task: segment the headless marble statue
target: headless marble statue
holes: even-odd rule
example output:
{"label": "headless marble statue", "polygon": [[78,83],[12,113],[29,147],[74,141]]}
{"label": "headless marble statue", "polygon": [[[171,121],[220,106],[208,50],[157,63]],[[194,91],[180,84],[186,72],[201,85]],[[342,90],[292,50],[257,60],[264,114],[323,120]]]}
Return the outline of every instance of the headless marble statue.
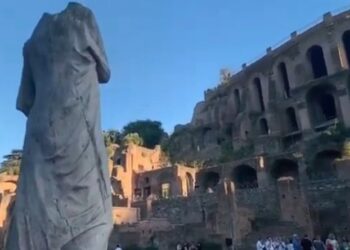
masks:
{"label": "headless marble statue", "polygon": [[58,14],[44,14],[23,49],[24,59],[23,73],[17,101],[17,108],[27,116],[27,121],[22,164],[17,193],[16,201],[6,242],[6,250],[106,250],[109,236],[112,227],[110,186],[107,167],[106,152],[100,126],[99,83],[105,83],[111,78],[101,37],[93,13],[88,9],[77,3],[70,3],[65,10]]}

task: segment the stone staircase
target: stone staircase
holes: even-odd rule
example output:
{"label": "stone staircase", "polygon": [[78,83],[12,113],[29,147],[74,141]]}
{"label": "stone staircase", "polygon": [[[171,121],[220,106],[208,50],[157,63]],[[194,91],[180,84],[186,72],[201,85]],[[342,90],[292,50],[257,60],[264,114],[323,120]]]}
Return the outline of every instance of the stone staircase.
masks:
{"label": "stone staircase", "polygon": [[281,237],[284,239],[289,239],[293,234],[297,234],[300,236],[304,234],[305,230],[299,227],[292,222],[264,219],[257,219],[255,223],[253,231],[244,237],[240,243],[236,245],[236,250],[256,250],[256,242],[260,239],[264,240],[268,237]]}

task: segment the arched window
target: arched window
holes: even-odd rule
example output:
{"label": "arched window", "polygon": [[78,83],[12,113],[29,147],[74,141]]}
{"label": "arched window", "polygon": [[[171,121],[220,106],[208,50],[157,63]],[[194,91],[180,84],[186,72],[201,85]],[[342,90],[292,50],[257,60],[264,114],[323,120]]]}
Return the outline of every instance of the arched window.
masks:
{"label": "arched window", "polygon": [[263,119],[260,119],[259,123],[260,127],[260,134],[267,135],[265,134],[269,134],[269,129],[267,121],[265,118],[261,118]]}
{"label": "arched window", "polygon": [[280,74],[280,79],[282,80],[283,86],[283,93],[285,98],[289,98],[290,96],[290,88],[288,76],[287,70],[286,66],[284,62],[281,62],[278,66],[279,76]]}
{"label": "arched window", "polygon": [[314,78],[314,79],[319,78],[328,74],[325,60],[322,47],[318,45],[314,45],[308,49],[307,54],[308,59],[311,65]]}
{"label": "arched window", "polygon": [[238,89],[235,89],[234,92],[234,96],[235,106],[238,114],[239,110],[240,112],[241,107],[240,107],[241,105],[240,94]]}
{"label": "arched window", "polygon": [[326,84],[322,85],[316,86],[309,90],[307,94],[306,98],[308,105],[309,113],[314,124],[315,125],[323,124],[322,123],[336,118],[337,114],[335,102],[334,95],[335,88],[330,85]]}
{"label": "arched window", "polygon": [[202,182],[205,189],[205,190],[209,192],[213,192],[215,188],[219,182],[220,178],[220,175],[218,173],[211,171],[204,174]]}
{"label": "arched window", "polygon": [[260,78],[259,79],[258,77],[254,79],[254,86],[255,90],[259,105],[260,111],[265,111],[265,108],[263,96],[261,83]]}
{"label": "arched window", "polygon": [[121,158],[117,158],[116,163],[116,165],[121,165],[122,163]]}
{"label": "arched window", "polygon": [[235,167],[233,171],[231,177],[235,185],[235,188],[239,189],[243,189],[258,188],[258,185],[257,172],[254,168],[248,165],[242,165]]}
{"label": "arched window", "polygon": [[290,107],[286,109],[287,122],[288,132],[292,132],[297,131],[299,130],[296,116],[295,111],[293,107]]}
{"label": "arched window", "polygon": [[342,39],[345,51],[346,58],[347,60],[348,66],[350,69],[350,30],[343,32],[343,34]]}
{"label": "arched window", "polygon": [[288,178],[295,179],[297,178],[299,174],[298,165],[295,161],[288,159],[279,159],[275,161],[272,167],[271,173],[273,178],[274,178],[277,180],[283,178]]}

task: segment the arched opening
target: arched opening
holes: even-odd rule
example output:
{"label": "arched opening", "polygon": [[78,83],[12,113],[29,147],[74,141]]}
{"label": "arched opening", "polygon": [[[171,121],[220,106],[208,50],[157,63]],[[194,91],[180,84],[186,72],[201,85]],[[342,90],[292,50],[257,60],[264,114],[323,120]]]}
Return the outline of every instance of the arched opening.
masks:
{"label": "arched opening", "polygon": [[343,34],[342,39],[345,51],[346,58],[347,60],[348,66],[350,69],[350,30],[343,32]]}
{"label": "arched opening", "polygon": [[298,179],[299,173],[298,166],[297,162],[290,159],[283,158],[281,159],[277,159],[273,164],[271,169],[271,173],[272,177],[276,180],[276,185],[278,192],[279,201],[280,209],[280,215],[282,220],[291,221],[296,221],[299,215],[300,208],[300,191],[298,183]]}
{"label": "arched opening", "polygon": [[337,116],[336,106],[334,97],[333,93],[335,92],[335,88],[332,86],[327,84],[323,85],[316,86],[309,90],[307,94],[306,99],[308,104],[309,112],[312,121],[314,125],[319,125],[327,121],[335,119]]}
{"label": "arched opening", "polygon": [[299,130],[296,116],[295,111],[293,107],[290,107],[286,109],[287,123],[288,132],[294,132]]}
{"label": "arched opening", "polygon": [[231,177],[235,185],[236,190],[237,189],[247,189],[258,188],[258,185],[257,172],[254,168],[248,165],[241,165],[236,167],[235,167],[232,172],[232,176]]}
{"label": "arched opening", "polygon": [[203,185],[206,191],[211,192],[213,192],[218,183],[220,179],[220,175],[218,173],[214,172],[210,171],[212,172],[209,172],[205,173],[203,180]]}
{"label": "arched opening", "polygon": [[314,78],[314,79],[319,78],[328,74],[327,71],[326,63],[325,61],[322,47],[318,45],[314,45],[308,49],[307,54],[308,59],[311,65]]}
{"label": "arched opening", "polygon": [[262,88],[260,78],[259,79],[258,77],[254,79],[254,86],[256,94],[258,101],[260,111],[265,111],[264,99],[263,98]]}
{"label": "arched opening", "polygon": [[312,162],[312,165],[307,169],[307,173],[310,179],[325,179],[332,178],[336,177],[336,169],[334,164],[336,159],[341,158],[341,154],[342,153],[337,150],[325,150],[318,153],[317,153]]}
{"label": "arched opening", "polygon": [[279,159],[274,162],[271,172],[272,177],[276,179],[277,180],[281,180],[286,179],[295,180],[297,179],[299,174],[298,171],[298,165],[295,161],[288,159]]}
{"label": "arched opening", "polygon": [[269,129],[267,121],[265,118],[261,118],[263,119],[260,119],[259,124],[260,130],[260,134],[264,135],[269,134]]}
{"label": "arched opening", "polygon": [[278,66],[279,76],[280,74],[280,79],[281,79],[283,84],[283,88],[284,92],[283,91],[284,97],[285,98],[289,98],[290,96],[290,88],[288,75],[286,65],[284,62],[281,62]]}
{"label": "arched opening", "polygon": [[190,173],[186,173],[186,183],[187,195],[193,192],[194,188],[194,181],[192,175]]}
{"label": "arched opening", "polygon": [[235,89],[234,91],[234,95],[235,107],[237,111],[237,113],[240,111],[241,107],[240,107],[241,105],[240,94],[238,89]]}
{"label": "arched opening", "polygon": [[122,163],[121,158],[117,158],[116,163],[116,165],[121,165]]}

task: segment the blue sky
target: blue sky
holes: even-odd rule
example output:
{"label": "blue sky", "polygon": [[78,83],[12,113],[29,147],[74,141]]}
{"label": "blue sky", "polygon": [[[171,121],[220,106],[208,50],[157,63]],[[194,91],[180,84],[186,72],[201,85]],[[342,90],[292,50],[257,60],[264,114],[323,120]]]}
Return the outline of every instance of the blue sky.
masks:
{"label": "blue sky", "polygon": [[[263,53],[266,48],[289,36],[291,32],[311,23],[328,11],[349,6],[349,0],[166,0],[86,0],[81,2],[92,9],[95,13],[103,36],[112,72],[112,78],[108,85],[102,86],[102,124],[104,129],[113,128],[121,129],[129,121],[148,118],[161,121],[168,132],[172,131],[174,125],[190,121],[195,104],[202,99],[204,90],[215,86],[218,81],[220,68],[239,69],[242,63],[250,61]],[[49,1],[45,0],[27,1],[12,0],[0,2],[0,29],[2,34],[0,41],[0,157],[14,148],[21,148],[25,129],[25,117],[15,109],[15,101],[18,89],[22,65],[22,45],[29,36],[43,12],[53,13],[62,10],[69,1],[63,0]]]}

